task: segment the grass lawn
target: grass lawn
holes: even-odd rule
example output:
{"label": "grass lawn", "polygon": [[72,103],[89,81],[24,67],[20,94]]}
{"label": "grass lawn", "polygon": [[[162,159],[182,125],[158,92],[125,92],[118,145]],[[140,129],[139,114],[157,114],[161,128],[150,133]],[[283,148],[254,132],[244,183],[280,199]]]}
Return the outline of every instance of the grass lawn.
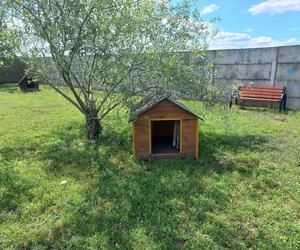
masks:
{"label": "grass lawn", "polygon": [[196,111],[204,116],[205,122],[201,122],[199,134],[199,160],[182,160],[142,162],[134,160],[131,153],[131,128],[126,116],[119,118],[119,112],[112,113],[104,125],[104,137],[100,143],[90,143],[86,140],[83,116],[50,88],[42,86],[40,92],[23,94],[14,85],[0,85],[0,249],[49,249],[187,249],[300,249],[300,113],[290,112],[278,119],[278,110],[246,109],[234,109],[230,111],[220,106],[206,111],[200,103],[187,103]]}

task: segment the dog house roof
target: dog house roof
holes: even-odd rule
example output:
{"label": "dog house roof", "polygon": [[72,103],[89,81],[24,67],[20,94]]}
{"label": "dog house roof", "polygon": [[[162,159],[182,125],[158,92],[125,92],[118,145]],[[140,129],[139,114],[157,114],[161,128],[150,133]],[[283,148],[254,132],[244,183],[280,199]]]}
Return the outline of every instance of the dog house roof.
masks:
{"label": "dog house roof", "polygon": [[147,97],[144,99],[134,107],[131,113],[129,121],[130,122],[134,121],[140,116],[148,110],[155,106],[159,103],[164,100],[167,100],[173,103],[189,113],[197,117],[202,120],[203,120],[201,117],[186,106],[180,102],[174,97],[170,95],[160,95],[158,96],[153,96]]}

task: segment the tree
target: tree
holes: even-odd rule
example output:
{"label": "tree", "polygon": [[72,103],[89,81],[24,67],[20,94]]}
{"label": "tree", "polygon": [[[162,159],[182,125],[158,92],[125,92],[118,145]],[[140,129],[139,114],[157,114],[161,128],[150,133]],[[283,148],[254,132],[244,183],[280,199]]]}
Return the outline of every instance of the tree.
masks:
{"label": "tree", "polygon": [[7,5],[3,3],[3,5],[1,2],[0,9],[0,67],[1,67],[3,63],[3,59],[9,59],[15,56],[15,52],[19,47],[19,41],[16,30],[13,29],[9,27],[9,20],[7,10],[6,12]]}
{"label": "tree", "polygon": [[[97,138],[102,132],[101,122],[109,112],[122,104],[130,104],[135,96],[146,95],[152,95],[163,92],[167,92],[182,96],[207,96],[210,90],[209,83],[211,79],[205,55],[207,40],[212,35],[211,24],[202,20],[197,11],[193,11],[192,5],[187,1],[177,5],[172,5],[169,1],[143,0],[56,0],[49,1],[43,0],[9,0],[14,18],[23,24],[22,31],[22,54],[28,61],[33,69],[59,93],[78,109],[85,116],[88,138],[92,140]],[[60,86],[67,86],[68,91]],[[102,90],[101,95],[95,90]]]}

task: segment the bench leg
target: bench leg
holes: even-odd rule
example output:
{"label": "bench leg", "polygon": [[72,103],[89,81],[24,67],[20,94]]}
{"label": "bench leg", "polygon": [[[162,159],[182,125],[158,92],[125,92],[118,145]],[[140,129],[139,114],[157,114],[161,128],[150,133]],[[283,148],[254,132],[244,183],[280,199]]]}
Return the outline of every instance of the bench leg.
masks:
{"label": "bench leg", "polygon": [[281,114],[283,104],[283,100],[281,100],[280,103],[279,107],[279,111]]}
{"label": "bench leg", "polygon": [[285,112],[286,110],[286,94],[284,97],[283,108]]}
{"label": "bench leg", "polygon": [[229,108],[231,109],[232,105],[232,98],[230,98]]}

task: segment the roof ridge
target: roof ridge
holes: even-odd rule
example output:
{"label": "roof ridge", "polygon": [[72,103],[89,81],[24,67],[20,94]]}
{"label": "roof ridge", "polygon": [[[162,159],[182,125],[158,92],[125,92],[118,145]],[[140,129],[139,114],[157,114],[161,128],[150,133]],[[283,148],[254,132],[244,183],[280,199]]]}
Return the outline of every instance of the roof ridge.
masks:
{"label": "roof ridge", "polygon": [[188,107],[179,101],[177,99],[174,95],[168,94],[163,94],[161,95],[151,96],[144,98],[141,102],[136,105],[135,110],[132,111],[130,117],[129,122],[136,120],[136,119],[148,110],[155,106],[160,102],[164,100],[168,100],[178,106],[182,109],[197,117],[202,120],[203,120],[198,114],[194,112]]}

